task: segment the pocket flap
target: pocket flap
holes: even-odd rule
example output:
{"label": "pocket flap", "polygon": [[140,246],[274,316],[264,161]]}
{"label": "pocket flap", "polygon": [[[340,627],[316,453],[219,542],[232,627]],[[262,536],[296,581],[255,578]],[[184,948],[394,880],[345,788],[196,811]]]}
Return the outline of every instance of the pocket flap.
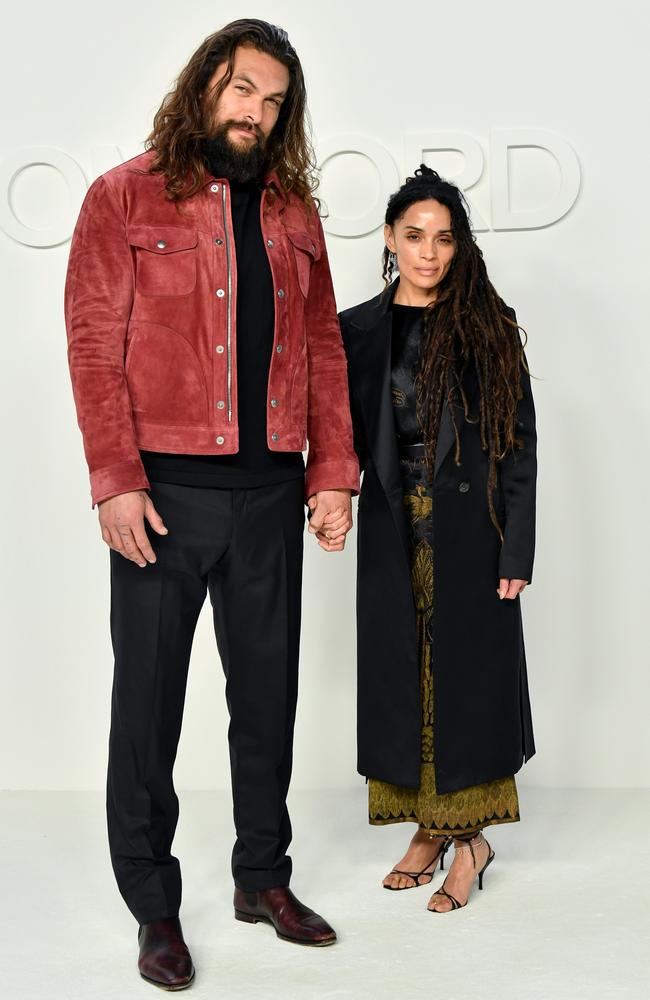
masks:
{"label": "pocket flap", "polygon": [[321,255],[321,249],[319,241],[305,232],[287,230],[287,235],[293,246],[309,254],[315,260],[319,260]]}
{"label": "pocket flap", "polygon": [[166,254],[177,251],[191,249],[197,246],[198,235],[196,230],[166,226],[134,226],[129,228],[127,236],[130,244],[137,247],[151,251],[158,254]]}

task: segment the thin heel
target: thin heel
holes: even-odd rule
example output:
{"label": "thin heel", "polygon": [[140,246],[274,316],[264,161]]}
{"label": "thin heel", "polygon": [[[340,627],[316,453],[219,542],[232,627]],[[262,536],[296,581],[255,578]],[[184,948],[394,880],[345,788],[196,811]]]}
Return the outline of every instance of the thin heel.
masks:
{"label": "thin heel", "polygon": [[254,916],[237,909],[234,910],[235,919],[244,922],[255,924],[259,922],[257,917]]}
{"label": "thin heel", "polygon": [[493,860],[495,856],[495,852],[492,850],[482,870],[478,874],[478,887],[481,891],[483,887],[483,877],[486,870],[489,865]]}

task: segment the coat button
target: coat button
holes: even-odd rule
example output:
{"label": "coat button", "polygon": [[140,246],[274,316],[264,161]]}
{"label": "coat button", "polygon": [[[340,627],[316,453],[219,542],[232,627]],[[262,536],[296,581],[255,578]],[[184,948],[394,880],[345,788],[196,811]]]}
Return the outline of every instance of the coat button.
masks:
{"label": "coat button", "polygon": [[210,187],[211,192],[216,193],[219,191],[219,185],[215,183],[213,183]]}
{"label": "coat button", "polygon": [[283,289],[279,289],[277,294],[279,298],[283,298],[285,295],[285,293]]}
{"label": "coat button", "polygon": [[217,345],[215,349],[217,354],[222,354],[224,353],[224,349],[223,345]]}
{"label": "coat button", "polygon": [[278,407],[279,404],[277,399],[272,399],[271,402],[271,407],[275,408]]}
{"label": "coat button", "polygon": [[466,481],[462,481],[459,485],[458,488],[459,492],[464,494],[465,493],[469,492],[470,488],[470,483]]}
{"label": "coat button", "polygon": [[216,290],[216,296],[220,298],[224,297],[225,293],[225,291],[221,288]]}
{"label": "coat button", "polygon": [[219,238],[215,238],[214,241],[215,245],[220,246],[223,244],[223,240]]}
{"label": "coat button", "polygon": [[223,436],[220,435],[215,438],[216,443],[219,445],[223,445],[225,440]]}
{"label": "coat button", "polygon": [[158,249],[165,249],[167,245],[166,241],[163,239],[161,239],[157,241],[156,246]]}
{"label": "coat button", "polygon": [[279,434],[276,432],[274,432],[271,436],[273,441],[278,441],[279,439]]}
{"label": "coat button", "polygon": [[278,344],[276,348],[276,351],[277,353],[281,353],[283,349],[283,345],[282,344]]}
{"label": "coat button", "polygon": [[220,400],[219,400],[216,405],[217,408],[221,410],[224,409],[225,405],[224,401]]}
{"label": "coat button", "polygon": [[266,242],[268,247],[272,248],[274,246],[274,242],[272,239],[268,239]]}

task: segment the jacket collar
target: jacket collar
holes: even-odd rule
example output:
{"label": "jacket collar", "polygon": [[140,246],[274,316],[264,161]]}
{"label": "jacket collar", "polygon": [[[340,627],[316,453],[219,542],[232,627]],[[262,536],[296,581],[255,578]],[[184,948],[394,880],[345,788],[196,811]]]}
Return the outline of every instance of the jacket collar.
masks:
{"label": "jacket collar", "polygon": [[[279,198],[286,202],[287,198],[286,194],[281,184],[277,171],[273,170],[265,175],[262,183],[264,188],[268,189],[272,188]],[[204,169],[203,186],[204,187],[212,183],[216,180],[230,182],[228,178],[217,178],[212,175],[206,166]]]}
{"label": "jacket collar", "polygon": [[370,329],[382,323],[388,315],[399,283],[398,277],[380,293],[360,306],[351,319],[351,324],[360,329]]}

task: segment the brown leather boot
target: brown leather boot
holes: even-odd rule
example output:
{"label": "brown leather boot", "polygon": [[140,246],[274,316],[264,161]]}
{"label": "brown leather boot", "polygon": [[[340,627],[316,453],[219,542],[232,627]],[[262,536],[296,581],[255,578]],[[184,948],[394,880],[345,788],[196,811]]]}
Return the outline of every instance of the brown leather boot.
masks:
{"label": "brown leather boot", "polygon": [[318,946],[326,946],[335,943],[337,939],[335,931],[323,918],[298,900],[288,887],[276,887],[270,889],[249,893],[236,887],[234,895],[235,918],[250,923],[265,922],[274,926],[277,936],[284,940],[305,945]]}
{"label": "brown leather boot", "polygon": [[138,968],[143,979],[165,990],[174,991],[188,987],[194,978],[195,972],[189,951],[184,941],[179,917],[162,919],[141,925],[138,934],[139,950]]}

